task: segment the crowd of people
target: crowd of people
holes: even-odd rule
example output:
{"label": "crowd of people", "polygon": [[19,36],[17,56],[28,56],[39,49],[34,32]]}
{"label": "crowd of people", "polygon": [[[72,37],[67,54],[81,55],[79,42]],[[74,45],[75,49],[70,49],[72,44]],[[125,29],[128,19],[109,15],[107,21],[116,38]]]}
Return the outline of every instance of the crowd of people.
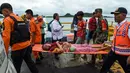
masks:
{"label": "crowd of people", "polygon": [[[8,50],[10,45],[11,47],[11,56],[14,66],[16,69],[17,73],[20,73],[21,66],[23,59],[27,64],[27,65],[32,73],[38,73],[38,69],[37,69],[35,64],[31,57],[32,51],[32,47],[36,44],[44,44],[46,43],[44,37],[45,39],[45,32],[44,28],[46,28],[46,25],[44,21],[42,16],[38,16],[35,20],[34,15],[32,10],[30,9],[28,9],[24,12],[27,14],[20,17],[14,13],[13,12],[13,7],[8,3],[3,3],[0,7],[0,13],[4,16],[3,23],[3,27],[2,36],[4,43],[6,52],[8,55]],[[118,60],[120,65],[121,65],[125,72],[126,73],[130,73],[130,35],[129,31],[130,23],[126,20],[127,12],[126,8],[122,7],[119,7],[116,11],[111,13],[112,14],[114,14],[115,22],[117,22],[117,24],[114,31],[114,38],[111,51],[108,53],[107,57],[103,55],[102,54],[103,60],[103,65],[101,71],[100,69],[100,73],[107,73],[112,65],[116,60]],[[102,16],[103,11],[101,8],[97,8],[93,13],[92,17],[87,21],[86,19],[86,22],[83,18],[84,14],[83,11],[78,11],[75,15],[72,24],[72,30],[74,30],[74,42],[72,43],[79,44],[83,44],[85,43],[90,44],[90,40],[92,39],[93,40],[93,44],[103,44],[106,40],[107,42],[108,34],[108,23],[106,19]],[[64,44],[68,45],[67,46],[67,47],[71,47],[68,43],[64,43],[62,44],[63,48],[59,43],[60,42],[62,42],[63,34],[63,30],[62,30],[64,26],[61,23],[59,19],[59,14],[54,12],[53,19],[48,25],[48,31],[50,31],[52,35],[52,41],[53,45],[57,45],[61,48],[63,49],[66,48],[66,45],[64,48]],[[43,58],[42,52],[33,52],[36,63],[40,63],[40,62]],[[54,57],[58,60],[59,59],[58,55],[60,54],[56,53]],[[96,55],[93,55],[92,60],[94,64],[96,56]],[[86,26],[88,26],[88,31],[86,31]],[[44,46],[47,50],[48,49],[45,44]],[[87,33],[87,38],[86,36]]]}

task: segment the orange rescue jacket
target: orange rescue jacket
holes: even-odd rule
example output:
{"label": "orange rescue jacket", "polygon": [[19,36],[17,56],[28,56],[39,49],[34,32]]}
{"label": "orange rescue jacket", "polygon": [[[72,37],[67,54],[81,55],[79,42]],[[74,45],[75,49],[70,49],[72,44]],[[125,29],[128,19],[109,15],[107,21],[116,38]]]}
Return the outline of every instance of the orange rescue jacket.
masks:
{"label": "orange rescue jacket", "polygon": [[130,55],[130,40],[128,36],[128,30],[130,27],[130,23],[126,21],[127,22],[125,22],[118,28],[116,27],[114,31],[114,35],[113,46],[112,50],[117,54],[123,55],[127,56]]}

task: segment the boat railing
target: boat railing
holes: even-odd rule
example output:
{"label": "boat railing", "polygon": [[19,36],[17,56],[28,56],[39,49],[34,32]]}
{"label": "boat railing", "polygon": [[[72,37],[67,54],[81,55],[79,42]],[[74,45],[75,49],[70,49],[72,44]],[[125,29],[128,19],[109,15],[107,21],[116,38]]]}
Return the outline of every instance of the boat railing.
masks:
{"label": "boat railing", "polygon": [[[111,40],[111,38],[113,35],[114,31],[114,27],[111,25],[109,25],[108,30],[108,40]],[[69,31],[73,32],[74,29],[71,29],[71,26],[70,27],[70,28],[63,28],[63,31]],[[61,24],[68,25],[70,25],[73,23],[71,22],[61,22]],[[86,32],[88,29],[89,28],[86,28]],[[48,24],[47,22],[46,24]]]}

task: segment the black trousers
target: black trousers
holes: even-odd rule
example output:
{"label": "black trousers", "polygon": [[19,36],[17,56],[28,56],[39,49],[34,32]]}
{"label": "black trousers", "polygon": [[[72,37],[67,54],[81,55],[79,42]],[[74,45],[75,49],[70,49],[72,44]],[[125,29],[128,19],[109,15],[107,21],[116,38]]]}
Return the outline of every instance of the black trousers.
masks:
{"label": "black trousers", "polygon": [[111,51],[110,51],[108,55],[108,56],[104,62],[104,63],[101,70],[100,69],[100,73],[107,73],[108,72],[110,68],[117,59],[119,63],[121,65],[125,72],[126,73],[130,73],[129,68],[129,66],[127,66],[127,60],[128,56],[124,56],[115,54],[115,52]]}
{"label": "black trousers", "polygon": [[16,69],[17,73],[20,73],[21,66],[23,61],[24,60],[32,73],[38,73],[38,69],[36,68],[35,64],[32,59],[31,57],[31,53],[32,49],[31,46],[29,46],[21,50],[16,51],[12,51],[11,53],[11,57],[13,61],[14,66]]}
{"label": "black trousers", "polygon": [[44,37],[45,39],[45,34],[42,34],[42,44],[45,44],[45,40]]}
{"label": "black trousers", "polygon": [[76,43],[77,35],[77,31],[74,31],[74,43]]}

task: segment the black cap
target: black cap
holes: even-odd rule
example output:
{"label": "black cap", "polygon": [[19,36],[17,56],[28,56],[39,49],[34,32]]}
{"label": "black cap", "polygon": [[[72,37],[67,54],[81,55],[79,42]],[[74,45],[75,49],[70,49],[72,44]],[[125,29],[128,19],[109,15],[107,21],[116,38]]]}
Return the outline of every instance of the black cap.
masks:
{"label": "black cap", "polygon": [[95,8],[95,13],[100,12],[102,13],[102,9],[101,8],[97,8],[96,10]]}
{"label": "black cap", "polygon": [[7,3],[3,3],[0,7],[0,13],[3,13],[1,12],[2,10],[2,9],[6,8],[12,11],[13,11],[13,9],[11,5],[12,4]]}
{"label": "black cap", "polygon": [[116,14],[123,13],[127,14],[127,12],[126,8],[122,7],[119,7],[119,8],[114,11],[116,12],[111,12],[111,14]]}
{"label": "black cap", "polygon": [[84,16],[84,15],[83,11],[78,11],[76,15],[79,16]]}

